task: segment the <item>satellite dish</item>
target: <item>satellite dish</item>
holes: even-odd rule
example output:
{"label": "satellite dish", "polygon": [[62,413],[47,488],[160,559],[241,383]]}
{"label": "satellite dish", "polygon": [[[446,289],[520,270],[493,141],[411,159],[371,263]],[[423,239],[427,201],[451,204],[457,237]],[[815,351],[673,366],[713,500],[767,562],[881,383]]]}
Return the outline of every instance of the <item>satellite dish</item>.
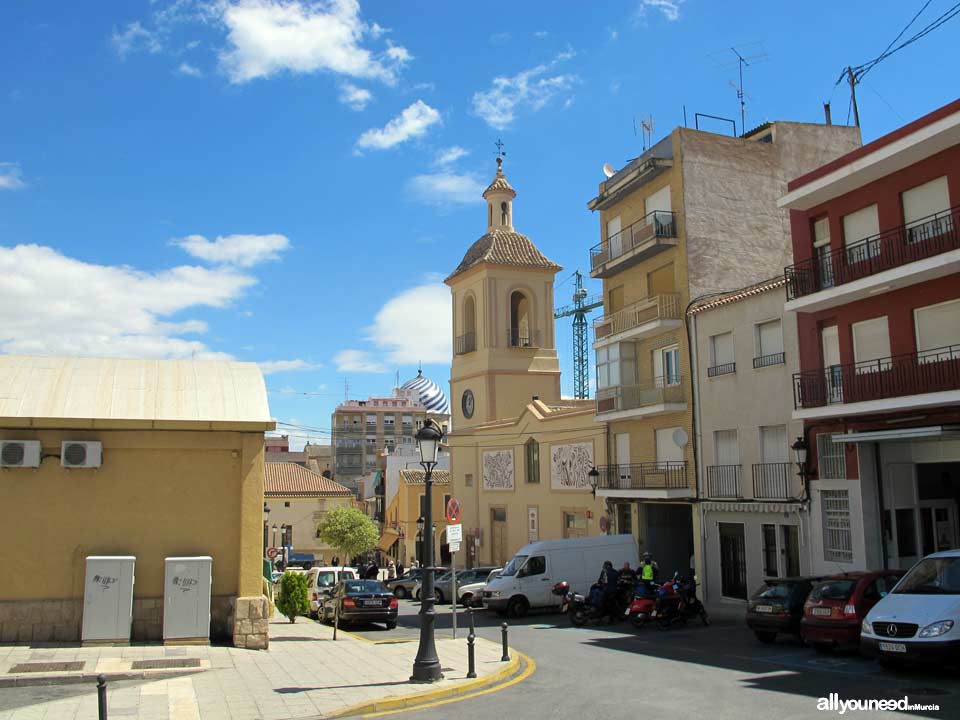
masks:
{"label": "satellite dish", "polygon": [[605,163],[602,168],[603,172],[607,178],[610,178],[618,172],[608,163]]}
{"label": "satellite dish", "polygon": [[689,436],[685,429],[681,428],[677,428],[672,435],[672,439],[675,445],[682,448],[686,446],[689,440]]}

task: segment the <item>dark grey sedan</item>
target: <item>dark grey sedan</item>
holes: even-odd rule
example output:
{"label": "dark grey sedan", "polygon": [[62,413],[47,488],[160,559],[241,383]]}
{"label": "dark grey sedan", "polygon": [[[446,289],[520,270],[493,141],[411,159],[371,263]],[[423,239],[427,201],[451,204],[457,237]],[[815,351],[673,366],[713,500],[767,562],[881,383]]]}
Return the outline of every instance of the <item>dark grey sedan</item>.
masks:
{"label": "dark grey sedan", "polygon": [[340,623],[367,622],[384,623],[389,631],[397,627],[398,603],[396,598],[379,580],[351,580],[340,581],[329,596],[324,600],[321,618],[324,622],[333,622],[336,612]]}

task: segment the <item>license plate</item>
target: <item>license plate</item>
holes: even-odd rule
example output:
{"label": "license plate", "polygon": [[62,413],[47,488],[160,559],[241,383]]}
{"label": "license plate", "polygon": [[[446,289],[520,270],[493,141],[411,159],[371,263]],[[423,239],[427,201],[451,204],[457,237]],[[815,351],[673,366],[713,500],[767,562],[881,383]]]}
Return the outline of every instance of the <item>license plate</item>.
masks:
{"label": "license plate", "polygon": [[770,605],[759,605],[754,608],[755,612],[762,613],[772,613],[774,608]]}
{"label": "license plate", "polygon": [[377,600],[358,600],[357,602],[359,606],[370,607],[378,607],[381,605],[381,601]]}
{"label": "license plate", "polygon": [[879,642],[879,649],[885,652],[906,653],[906,647],[904,643],[899,643]]}
{"label": "license plate", "polygon": [[832,610],[829,608],[817,607],[812,608],[812,614],[818,616],[829,616],[832,614]]}
{"label": "license plate", "polygon": [[629,616],[630,612],[630,609],[628,608],[627,607],[624,611],[624,616]]}

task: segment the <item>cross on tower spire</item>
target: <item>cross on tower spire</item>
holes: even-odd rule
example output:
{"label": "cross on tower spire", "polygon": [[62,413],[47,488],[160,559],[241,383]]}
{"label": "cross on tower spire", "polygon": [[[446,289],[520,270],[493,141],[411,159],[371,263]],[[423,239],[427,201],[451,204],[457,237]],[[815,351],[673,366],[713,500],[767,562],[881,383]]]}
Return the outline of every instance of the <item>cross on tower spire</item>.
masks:
{"label": "cross on tower spire", "polygon": [[498,140],[494,143],[497,148],[496,156],[497,156],[496,160],[498,168],[498,173],[500,170],[502,165],[503,159],[506,155],[506,153],[503,149],[504,145],[498,137]]}

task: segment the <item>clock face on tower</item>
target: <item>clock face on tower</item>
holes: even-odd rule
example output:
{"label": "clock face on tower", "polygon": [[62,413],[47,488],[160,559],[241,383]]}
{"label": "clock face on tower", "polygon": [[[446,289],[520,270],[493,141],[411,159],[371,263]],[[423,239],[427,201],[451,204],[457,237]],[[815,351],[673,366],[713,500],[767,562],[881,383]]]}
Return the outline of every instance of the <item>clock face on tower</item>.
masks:
{"label": "clock face on tower", "polygon": [[464,416],[468,419],[472,418],[475,408],[475,400],[472,391],[468,389],[463,392],[462,399],[462,411]]}

